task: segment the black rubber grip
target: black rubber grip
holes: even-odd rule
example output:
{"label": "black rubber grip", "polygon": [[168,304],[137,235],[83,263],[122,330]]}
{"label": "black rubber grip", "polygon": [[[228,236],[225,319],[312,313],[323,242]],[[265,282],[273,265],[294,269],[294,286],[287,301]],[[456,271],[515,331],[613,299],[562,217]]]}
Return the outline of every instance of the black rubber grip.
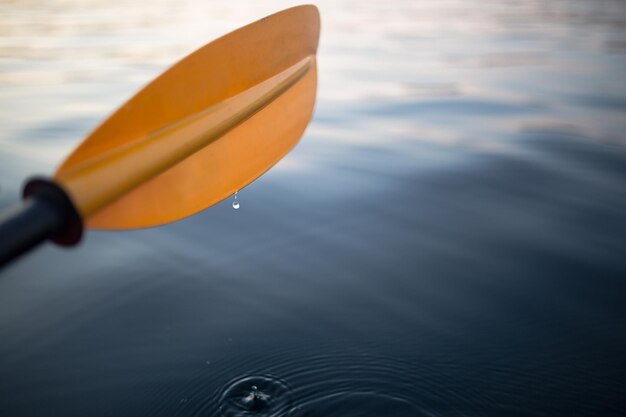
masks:
{"label": "black rubber grip", "polygon": [[70,199],[62,188],[52,181],[42,178],[36,178],[29,181],[24,188],[24,202],[0,215],[0,268],[45,240],[50,239],[59,244],[69,246],[77,244],[81,239],[83,227],[81,218]]}

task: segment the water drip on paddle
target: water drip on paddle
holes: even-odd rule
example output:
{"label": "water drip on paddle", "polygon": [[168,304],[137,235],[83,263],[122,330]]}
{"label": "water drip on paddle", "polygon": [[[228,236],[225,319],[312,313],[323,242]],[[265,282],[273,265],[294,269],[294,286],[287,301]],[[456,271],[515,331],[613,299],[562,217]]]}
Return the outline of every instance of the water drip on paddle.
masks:
{"label": "water drip on paddle", "polygon": [[238,192],[235,192],[234,197],[234,199],[232,205],[233,209],[237,210],[238,208],[239,210],[240,204],[238,198]]}

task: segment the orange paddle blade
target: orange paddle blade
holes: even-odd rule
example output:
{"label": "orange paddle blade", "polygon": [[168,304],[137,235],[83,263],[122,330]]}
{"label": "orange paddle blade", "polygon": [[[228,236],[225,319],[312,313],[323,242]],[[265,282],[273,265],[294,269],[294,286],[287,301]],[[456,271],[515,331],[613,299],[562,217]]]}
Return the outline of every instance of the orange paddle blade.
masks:
{"label": "orange paddle blade", "polygon": [[54,178],[68,193],[89,227],[103,229],[124,229],[154,226],[184,218],[217,203],[256,179],[282,158],[298,141],[309,121],[314,107],[317,77],[315,56],[319,37],[319,15],[315,6],[298,6],[270,16],[237,30],[201,48],[173,66],[139,92],[90,134],[57,170]]}

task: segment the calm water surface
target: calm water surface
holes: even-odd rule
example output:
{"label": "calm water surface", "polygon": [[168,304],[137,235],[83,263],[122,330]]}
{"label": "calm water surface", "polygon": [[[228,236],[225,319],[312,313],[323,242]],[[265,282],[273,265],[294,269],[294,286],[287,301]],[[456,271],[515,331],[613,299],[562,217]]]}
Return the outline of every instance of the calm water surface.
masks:
{"label": "calm water surface", "polygon": [[[319,64],[320,87],[315,117],[298,147],[266,175],[239,193],[240,209],[233,211],[230,200],[168,227],[123,233],[89,232],[80,249],[68,251],[47,245],[0,273],[0,416],[227,416],[611,416],[626,411],[626,44],[626,5],[620,0],[488,1],[327,1],[318,1],[323,24]],[[0,205],[16,202],[21,180],[34,173],[49,173],[99,120],[174,61],[217,36],[289,5],[291,1],[103,1],[31,0],[0,3]]]}

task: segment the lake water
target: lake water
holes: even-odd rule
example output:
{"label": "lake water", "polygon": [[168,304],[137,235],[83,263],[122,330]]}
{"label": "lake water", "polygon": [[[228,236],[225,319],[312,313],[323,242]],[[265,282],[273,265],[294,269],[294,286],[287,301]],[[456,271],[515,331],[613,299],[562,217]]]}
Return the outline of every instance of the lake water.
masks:
{"label": "lake water", "polygon": [[[119,233],[89,232],[79,249],[65,250],[47,244],[0,273],[0,416],[339,416],[623,416],[626,405],[626,5],[620,0],[488,1],[325,1],[317,2],[322,18],[318,98],[315,115],[300,144],[270,172],[239,193],[240,210],[233,210],[230,199],[185,220],[161,228]],[[95,124],[170,64],[215,37],[295,3],[290,1],[107,1],[31,0],[0,3],[0,205],[16,202],[22,180],[35,173],[49,173]],[[259,404],[247,412],[241,402],[248,398]]]}

